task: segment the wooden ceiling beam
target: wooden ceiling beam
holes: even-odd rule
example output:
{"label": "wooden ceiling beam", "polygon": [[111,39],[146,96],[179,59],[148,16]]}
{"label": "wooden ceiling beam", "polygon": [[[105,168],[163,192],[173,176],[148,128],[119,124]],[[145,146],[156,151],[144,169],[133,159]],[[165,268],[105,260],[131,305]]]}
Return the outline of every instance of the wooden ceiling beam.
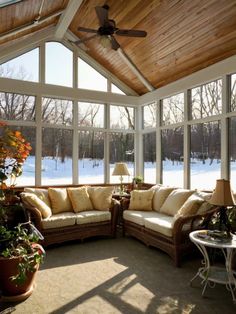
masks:
{"label": "wooden ceiling beam", "polygon": [[122,59],[127,65],[132,72],[133,72],[146,88],[150,91],[154,91],[155,89],[145,78],[132,61],[127,55],[121,48],[118,48],[117,51],[119,55]]}
{"label": "wooden ceiling beam", "polygon": [[13,58],[28,51],[28,50],[32,49],[37,46],[40,42],[50,39],[51,39],[55,31],[55,27],[54,26],[45,29],[36,33],[32,33],[28,36],[25,38],[20,40],[18,39],[15,41],[8,43],[2,47],[0,49],[0,64],[4,63]]}
{"label": "wooden ceiling beam", "polygon": [[83,1],[84,0],[70,0],[64,12],[61,16],[57,24],[55,32],[55,38],[58,39],[62,39],[64,36],[71,22],[78,10]]}

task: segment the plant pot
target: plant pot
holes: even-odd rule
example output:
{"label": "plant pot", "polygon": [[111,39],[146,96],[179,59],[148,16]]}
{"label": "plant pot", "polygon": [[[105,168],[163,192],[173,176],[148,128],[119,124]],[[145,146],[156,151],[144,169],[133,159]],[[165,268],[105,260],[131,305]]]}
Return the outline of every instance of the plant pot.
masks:
{"label": "plant pot", "polygon": [[22,259],[21,257],[6,258],[0,257],[0,270],[1,268],[0,277],[0,289],[2,293],[3,300],[8,301],[22,301],[30,296],[33,291],[34,285],[35,276],[39,266],[37,263],[35,266],[35,271],[27,273],[27,280],[22,284],[16,286],[15,282],[10,278],[18,273],[18,266]]}

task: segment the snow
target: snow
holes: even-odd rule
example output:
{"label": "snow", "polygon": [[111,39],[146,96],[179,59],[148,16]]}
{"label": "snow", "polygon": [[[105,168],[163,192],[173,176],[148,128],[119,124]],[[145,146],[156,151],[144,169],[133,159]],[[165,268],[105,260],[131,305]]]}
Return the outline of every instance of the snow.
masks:
{"label": "snow", "polygon": [[[215,160],[211,163],[210,159],[205,160],[205,164],[201,161],[192,158],[190,165],[191,183],[191,188],[206,189],[214,190],[216,179],[220,179],[220,173],[221,165],[220,161]],[[68,158],[62,163],[50,157],[46,157],[42,159],[42,185],[57,185],[72,184],[72,159]],[[79,175],[80,183],[85,184],[100,183],[104,183],[104,160],[79,159]],[[173,163],[169,160],[165,160],[163,163],[163,184],[173,186],[183,187],[183,162]],[[23,167],[23,175],[17,179],[17,186],[26,186],[35,185],[35,181],[34,177],[35,171],[35,156],[29,156]],[[156,163],[145,162],[144,169],[144,181],[147,183],[156,183]],[[236,192],[236,161],[231,161],[231,186]],[[130,173],[130,177],[124,176],[124,182],[131,182],[134,175],[134,163],[131,162],[127,164]],[[119,176],[111,176],[115,165],[110,163],[110,179],[111,183],[119,183]]]}

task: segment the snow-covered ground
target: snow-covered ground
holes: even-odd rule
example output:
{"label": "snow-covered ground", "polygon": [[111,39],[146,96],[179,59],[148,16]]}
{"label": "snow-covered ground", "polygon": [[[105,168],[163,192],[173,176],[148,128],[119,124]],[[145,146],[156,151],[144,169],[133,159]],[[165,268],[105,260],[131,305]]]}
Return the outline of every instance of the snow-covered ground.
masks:
{"label": "snow-covered ground", "polygon": [[[214,189],[216,180],[220,178],[220,173],[221,163],[214,160],[212,164],[210,164],[210,160],[206,160],[204,165],[201,161],[195,160],[191,160],[190,168],[191,178],[191,188],[208,189]],[[72,184],[72,160],[67,158],[64,164],[51,158],[44,158],[42,162],[42,185],[49,185]],[[79,175],[80,183],[84,184],[99,183],[104,183],[104,167],[103,160],[79,159]],[[163,161],[163,183],[167,185],[176,186],[183,186],[183,163],[179,162],[178,164],[168,160]],[[31,185],[35,184],[34,174],[35,174],[35,156],[29,156],[24,166],[23,175],[17,179],[17,186]],[[156,163],[147,162],[145,163],[144,182],[155,183],[156,177]],[[236,192],[236,162],[231,162],[231,186]],[[130,177],[124,177],[124,182],[131,182],[134,171],[134,163],[127,163],[130,174]],[[119,176],[111,176],[111,183],[119,183]],[[112,174],[114,168],[114,164],[110,164],[110,173]]]}

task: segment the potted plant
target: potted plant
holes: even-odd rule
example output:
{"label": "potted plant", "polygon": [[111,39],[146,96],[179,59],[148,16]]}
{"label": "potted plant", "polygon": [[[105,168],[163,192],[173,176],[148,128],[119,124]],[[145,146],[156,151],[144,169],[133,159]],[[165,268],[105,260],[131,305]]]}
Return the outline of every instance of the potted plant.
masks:
{"label": "potted plant", "polygon": [[22,300],[29,296],[32,292],[33,286],[32,281],[40,263],[42,262],[44,254],[43,248],[37,244],[38,240],[42,237],[35,227],[28,222],[23,208],[20,202],[20,198],[15,193],[14,188],[16,183],[16,179],[22,174],[22,168],[24,163],[30,152],[31,148],[30,144],[26,141],[21,132],[12,130],[4,123],[0,123],[0,270],[0,287],[1,293],[4,297],[13,301],[17,301]]}
{"label": "potted plant", "polygon": [[135,176],[133,179],[133,184],[134,188],[136,188],[140,189],[142,186],[143,181],[143,177],[141,176]]}
{"label": "potted plant", "polygon": [[32,294],[35,275],[39,267],[39,265],[43,260],[45,252],[41,245],[37,243],[39,239],[42,239],[41,235],[35,227],[28,222],[16,225],[13,229],[10,229],[5,226],[1,225],[0,230],[1,237],[0,238],[0,288],[4,299],[8,301],[22,301]]}

